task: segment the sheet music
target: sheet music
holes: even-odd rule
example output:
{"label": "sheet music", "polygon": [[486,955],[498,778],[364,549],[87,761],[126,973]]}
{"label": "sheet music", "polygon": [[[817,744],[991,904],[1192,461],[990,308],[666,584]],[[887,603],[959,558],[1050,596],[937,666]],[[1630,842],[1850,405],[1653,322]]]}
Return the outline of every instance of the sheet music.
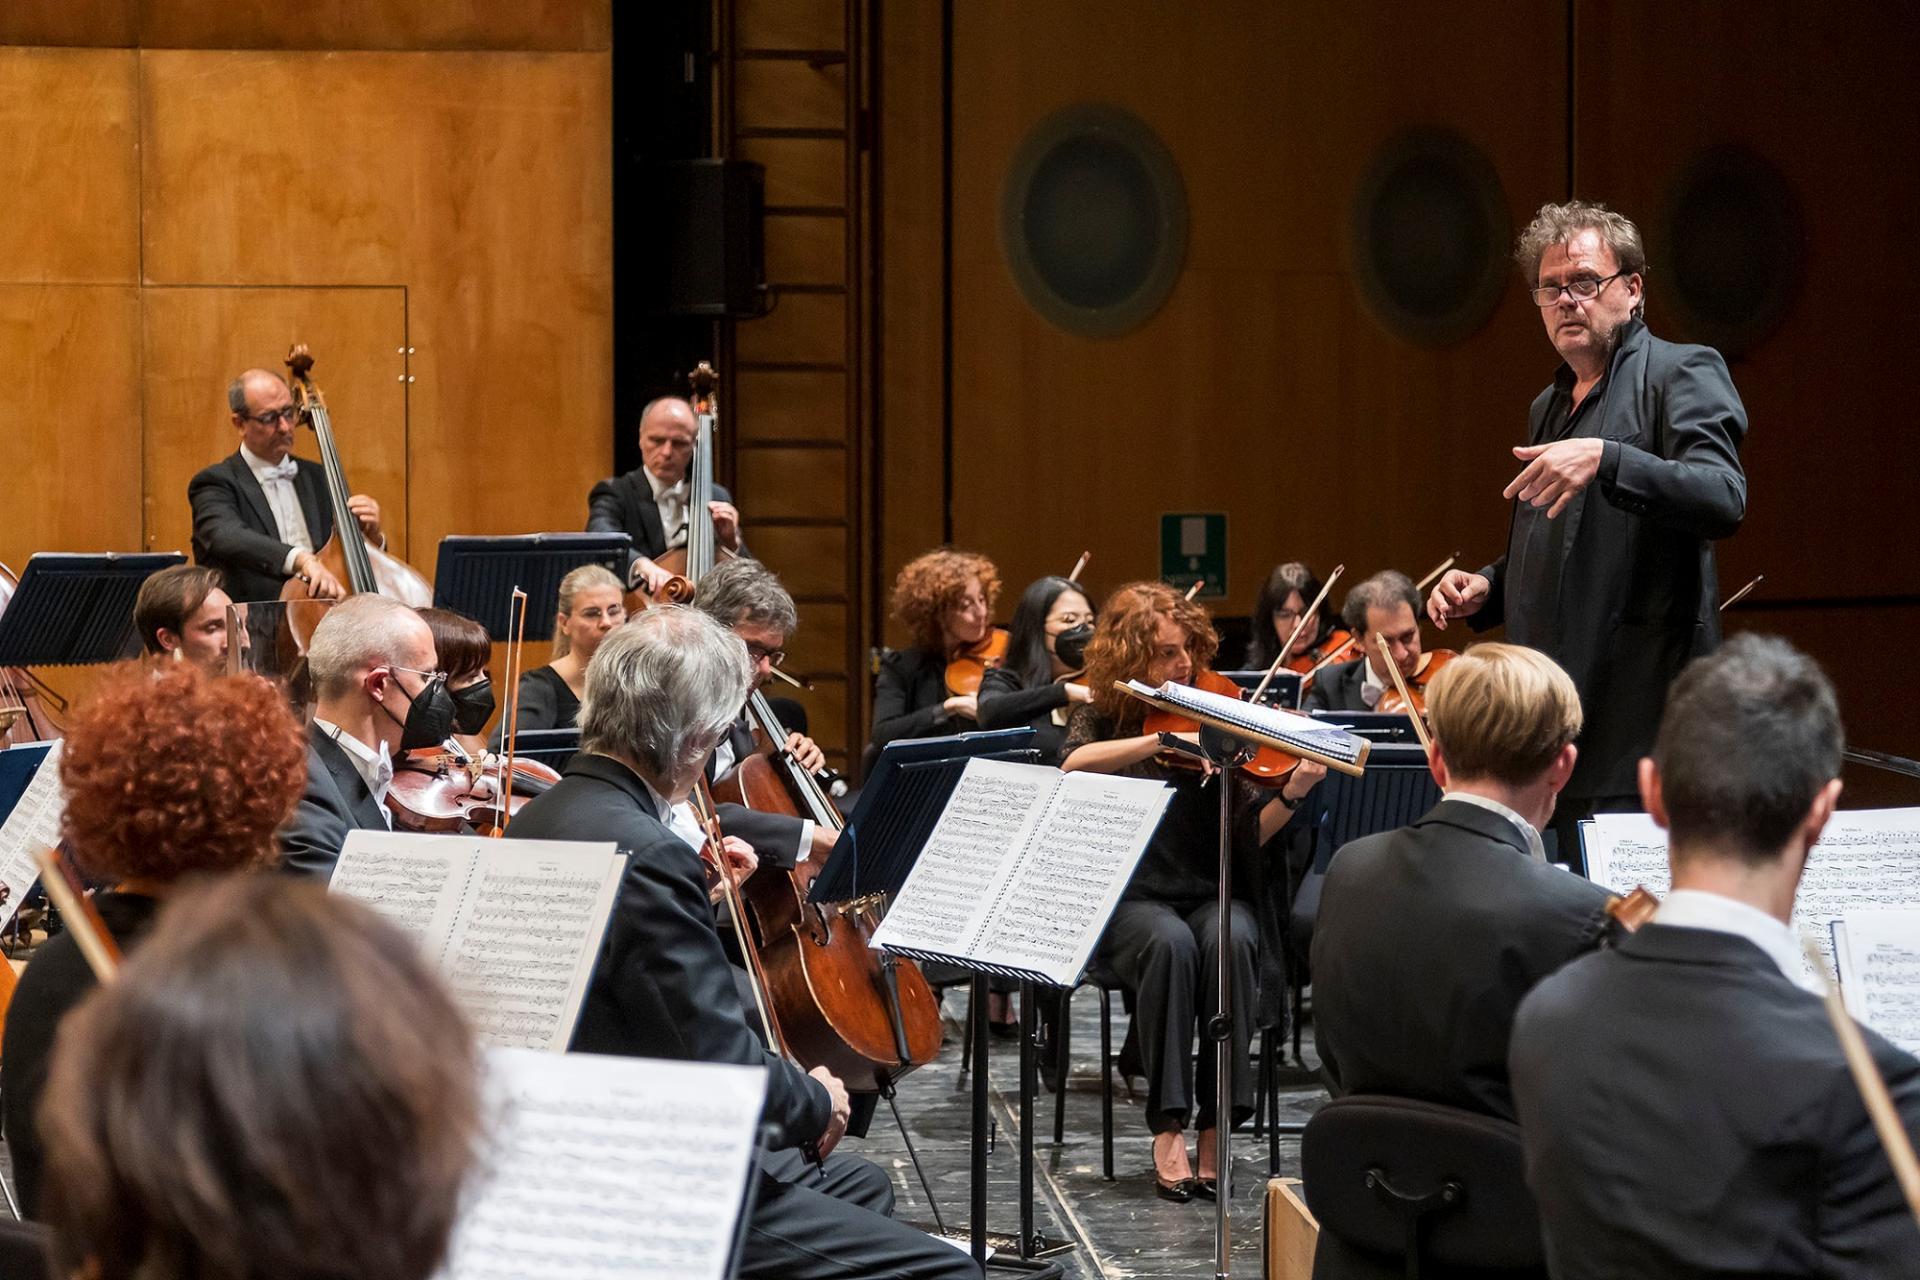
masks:
{"label": "sheet music", "polygon": [[350,834],[331,880],[331,889],[362,899],[415,938],[445,976],[483,1044],[564,1051],[570,1040],[626,861],[610,845],[528,840],[495,841],[469,836],[357,831]]}
{"label": "sheet music", "polygon": [[30,782],[0,828],[0,881],[8,890],[5,903],[0,905],[0,928],[10,922],[40,874],[33,855],[38,848],[59,846],[65,806],[64,788],[58,772],[62,743],[55,741],[38,750],[44,744],[27,744],[10,748],[5,755],[20,753],[37,754],[41,757]]}
{"label": "sheet music", "polygon": [[1844,909],[1835,940],[1842,993],[1847,1007],[1857,1019],[1909,1053],[1920,1055],[1920,908],[1855,908]]}
{"label": "sheet music", "polygon": [[872,941],[872,945],[939,955],[1036,975],[1058,984],[1074,983],[1172,795],[1165,783],[1107,775],[1063,774],[1049,767],[976,759],[969,761],[930,838]]}
{"label": "sheet music", "polygon": [[1289,710],[1244,701],[1229,696],[1170,682],[1153,688],[1138,681],[1127,682],[1137,692],[1150,694],[1172,705],[1204,713],[1239,728],[1349,764],[1364,758],[1367,742],[1341,728]]}
{"label": "sheet music", "polygon": [[725,1274],[753,1155],[766,1082],[763,1068],[495,1048],[487,1054],[492,1131],[487,1145],[486,1168],[456,1226],[442,1280],[522,1280],[558,1276],[576,1280],[718,1280]]}
{"label": "sheet music", "polygon": [[[1796,901],[1793,928],[1814,934],[1831,975],[1835,972],[1832,927],[1850,907],[1920,907],[1920,809],[1836,811],[1810,855]],[[1671,888],[1666,835],[1647,814],[1600,814],[1584,826],[1589,879],[1622,894],[1641,884],[1660,897]]]}

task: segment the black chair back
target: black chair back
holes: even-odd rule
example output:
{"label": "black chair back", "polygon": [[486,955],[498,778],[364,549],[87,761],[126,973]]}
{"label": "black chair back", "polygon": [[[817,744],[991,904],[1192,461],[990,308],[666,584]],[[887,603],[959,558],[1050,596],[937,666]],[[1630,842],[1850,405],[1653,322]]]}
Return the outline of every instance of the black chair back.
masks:
{"label": "black chair back", "polygon": [[1519,1128],[1511,1122],[1429,1102],[1376,1095],[1351,1095],[1328,1102],[1308,1123],[1301,1143],[1302,1174],[1307,1202],[1322,1227],[1314,1271],[1315,1280],[1352,1280],[1357,1277],[1398,1276],[1443,1280],[1467,1276],[1546,1276],[1537,1207],[1526,1184]]}

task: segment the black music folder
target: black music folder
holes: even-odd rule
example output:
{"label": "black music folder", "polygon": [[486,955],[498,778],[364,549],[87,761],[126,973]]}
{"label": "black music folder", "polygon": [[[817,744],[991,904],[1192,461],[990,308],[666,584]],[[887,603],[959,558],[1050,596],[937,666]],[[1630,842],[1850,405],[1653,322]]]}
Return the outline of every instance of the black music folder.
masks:
{"label": "black music folder", "polygon": [[177,552],[84,554],[43,552],[32,555],[14,593],[0,617],[0,667],[68,666],[107,663],[136,655],[141,647],[131,619],[135,600],[145,579],[162,569],[186,563],[186,555]]}
{"label": "black music folder", "polygon": [[632,541],[626,533],[577,533],[565,532],[493,537],[449,536],[441,540],[436,568],[434,605],[461,613],[481,623],[495,641],[511,638],[513,626],[512,590],[517,587],[527,594],[525,639],[533,641],[551,640],[559,585],[568,573],[584,564],[599,563],[623,579]]}

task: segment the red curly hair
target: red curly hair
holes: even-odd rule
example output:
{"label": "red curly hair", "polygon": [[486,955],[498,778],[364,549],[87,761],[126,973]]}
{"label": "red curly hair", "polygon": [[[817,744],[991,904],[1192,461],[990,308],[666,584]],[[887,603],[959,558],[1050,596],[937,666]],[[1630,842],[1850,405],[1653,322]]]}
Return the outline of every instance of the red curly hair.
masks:
{"label": "red curly hair", "polygon": [[1086,652],[1086,678],[1094,704],[1102,714],[1125,726],[1142,720],[1146,705],[1113,687],[1116,681],[1145,680],[1158,645],[1158,625],[1162,616],[1173,620],[1187,637],[1187,650],[1196,669],[1210,664],[1218,649],[1219,639],[1206,609],[1160,581],[1145,581],[1126,584],[1116,590],[1102,607]]}
{"label": "red curly hair", "polygon": [[144,878],[170,882],[192,872],[223,872],[260,864],[273,858],[273,833],[288,819],[301,795],[306,777],[306,739],[279,691],[270,682],[251,676],[209,676],[195,664],[134,662],[111,669],[69,722],[59,762],[67,797],[63,830],[80,870],[104,879]]}
{"label": "red curly hair", "polygon": [[922,554],[904,566],[894,584],[891,601],[891,613],[909,628],[914,647],[939,654],[944,648],[943,619],[948,610],[957,605],[972,585],[979,584],[990,615],[1002,586],[994,563],[981,554],[942,548]]}

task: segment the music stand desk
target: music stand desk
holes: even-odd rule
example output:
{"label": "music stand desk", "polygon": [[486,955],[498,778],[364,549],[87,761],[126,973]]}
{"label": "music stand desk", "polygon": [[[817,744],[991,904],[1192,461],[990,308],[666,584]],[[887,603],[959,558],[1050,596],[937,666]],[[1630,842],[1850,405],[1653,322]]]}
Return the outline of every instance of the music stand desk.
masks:
{"label": "music stand desk", "polygon": [[73,666],[108,663],[132,656],[141,648],[132,621],[134,603],[144,581],[159,570],[186,563],[184,553],[104,553],[88,554],[43,552],[32,555],[0,620],[0,667]]}

